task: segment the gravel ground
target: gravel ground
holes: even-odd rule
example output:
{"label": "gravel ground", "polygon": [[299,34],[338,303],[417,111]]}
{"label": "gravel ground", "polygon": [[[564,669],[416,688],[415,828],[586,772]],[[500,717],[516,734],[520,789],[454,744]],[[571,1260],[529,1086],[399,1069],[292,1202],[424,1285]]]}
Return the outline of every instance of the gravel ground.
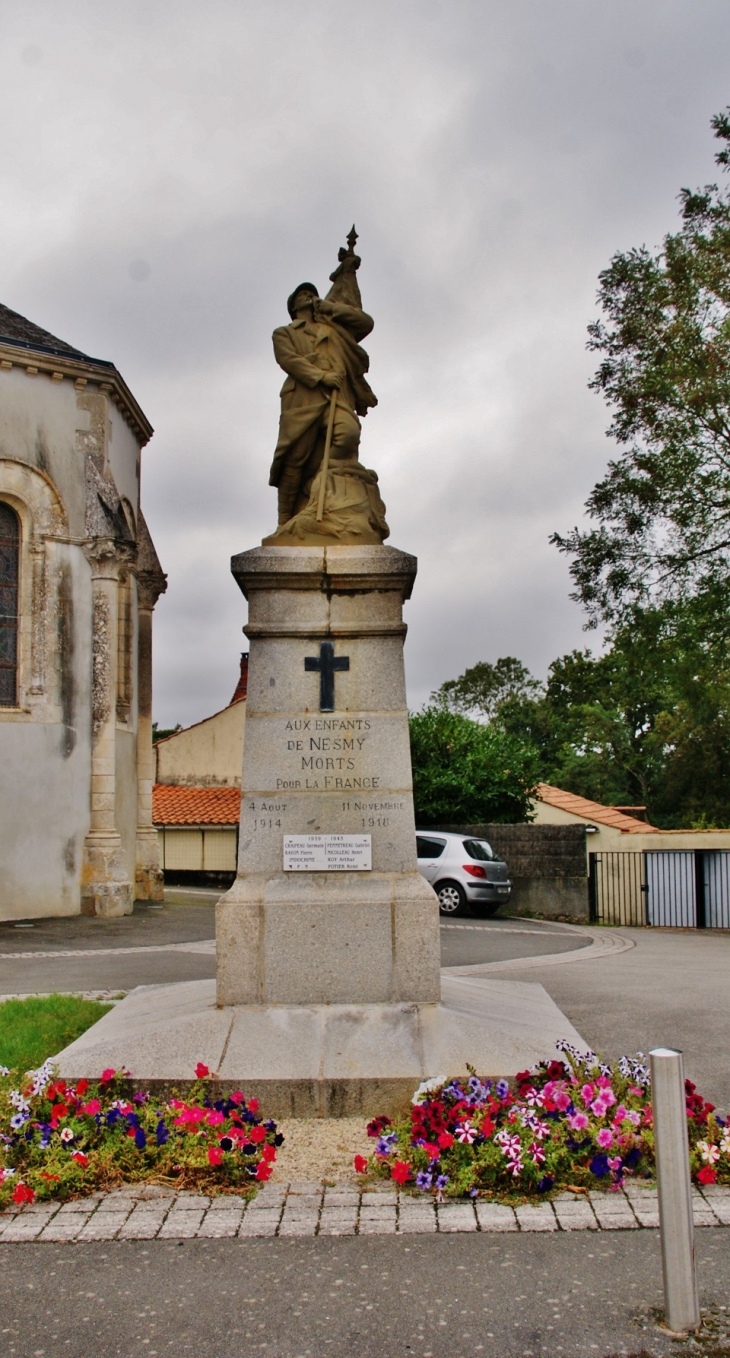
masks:
{"label": "gravel ground", "polygon": [[278,1125],[286,1138],[277,1158],[273,1179],[282,1182],[308,1182],[357,1185],[358,1179],[353,1168],[353,1158],[358,1153],[367,1156],[371,1153],[374,1143],[366,1134],[366,1121],[360,1117],[339,1119],[284,1119]]}

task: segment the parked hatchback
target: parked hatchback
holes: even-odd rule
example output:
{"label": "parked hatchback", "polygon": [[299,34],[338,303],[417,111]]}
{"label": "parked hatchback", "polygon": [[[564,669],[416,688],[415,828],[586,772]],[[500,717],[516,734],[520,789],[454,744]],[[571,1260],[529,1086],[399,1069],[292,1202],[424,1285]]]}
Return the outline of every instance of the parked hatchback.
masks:
{"label": "parked hatchback", "polygon": [[433,886],[439,900],[440,914],[448,916],[458,916],[470,912],[481,917],[493,916],[501,904],[509,900],[511,889],[506,863],[496,855],[487,841],[453,833],[417,831],[417,848],[418,870]]}

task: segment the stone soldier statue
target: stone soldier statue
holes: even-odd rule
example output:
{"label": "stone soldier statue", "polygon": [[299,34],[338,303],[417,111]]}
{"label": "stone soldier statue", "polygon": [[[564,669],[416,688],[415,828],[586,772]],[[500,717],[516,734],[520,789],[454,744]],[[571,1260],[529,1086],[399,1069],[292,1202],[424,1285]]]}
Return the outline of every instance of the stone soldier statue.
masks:
{"label": "stone soldier statue", "polygon": [[[378,402],[365,377],[370,361],[359,342],[372,331],[374,321],[363,309],[355,273],[361,261],[354,253],[355,227],[348,237],[348,249],[339,250],[339,266],[331,276],[333,285],[324,301],[313,283],[299,284],[287,301],[291,322],[273,332],[274,356],[287,375],[281,391],[281,414],[278,439],[269,482],[278,488],[279,529],[265,543],[302,545],[308,542],[381,542],[388,534],[384,507],[377,488],[377,475],[361,466],[358,457],[361,430],[360,419]],[[328,452],[324,494],[320,495],[321,470],[325,448]]]}

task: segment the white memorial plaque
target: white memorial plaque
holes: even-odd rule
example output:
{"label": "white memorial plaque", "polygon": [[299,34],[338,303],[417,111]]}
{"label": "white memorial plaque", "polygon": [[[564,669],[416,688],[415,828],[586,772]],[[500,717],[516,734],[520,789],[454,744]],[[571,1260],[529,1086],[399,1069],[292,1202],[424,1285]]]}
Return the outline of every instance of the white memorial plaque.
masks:
{"label": "white memorial plaque", "polygon": [[309,835],[285,835],[283,841],[283,866],[285,871],[371,871],[371,838],[370,834],[358,835],[313,834]]}

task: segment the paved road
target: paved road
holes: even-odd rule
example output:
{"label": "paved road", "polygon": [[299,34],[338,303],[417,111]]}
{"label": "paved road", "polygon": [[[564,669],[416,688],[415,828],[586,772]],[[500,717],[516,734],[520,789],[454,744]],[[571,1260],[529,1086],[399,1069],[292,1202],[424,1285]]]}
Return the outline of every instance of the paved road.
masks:
{"label": "paved road", "polygon": [[582,962],[578,954],[566,965],[495,970],[491,975],[500,978],[540,982],[588,1043],[610,1056],[663,1046],[675,1046],[684,1051],[686,1073],[707,1097],[726,1110],[730,1108],[730,932],[655,929],[622,929],[605,931],[632,940],[634,948],[616,955]]}
{"label": "paved road", "polygon": [[[619,1354],[645,1358],[699,1351],[670,1340],[655,1326],[652,1309],[662,1305],[658,1232],[636,1231],[604,1236],[536,1234],[257,1240],[113,1242],[107,1245],[57,1244],[0,1245],[0,1316],[4,1352],[17,1358],[113,1356],[187,1354],[208,1358],[256,1352],[271,1358],[406,1358],[537,1358],[575,1355],[579,1358],[605,1358]],[[702,1299],[727,1331],[727,1299],[730,1294],[730,1231],[717,1228],[697,1231],[697,1255]]]}
{"label": "paved road", "polygon": [[[0,995],[68,990],[128,990],[138,985],[208,978],[215,976],[214,937],[214,907],[219,894],[168,890],[164,907],[137,903],[133,916],[107,921],[83,916],[37,921],[31,927],[0,923]],[[467,919],[447,923],[442,929],[442,961],[444,966],[502,960],[586,947],[588,939],[559,925],[505,919],[478,920]],[[208,943],[208,948],[186,951],[191,945]]]}

